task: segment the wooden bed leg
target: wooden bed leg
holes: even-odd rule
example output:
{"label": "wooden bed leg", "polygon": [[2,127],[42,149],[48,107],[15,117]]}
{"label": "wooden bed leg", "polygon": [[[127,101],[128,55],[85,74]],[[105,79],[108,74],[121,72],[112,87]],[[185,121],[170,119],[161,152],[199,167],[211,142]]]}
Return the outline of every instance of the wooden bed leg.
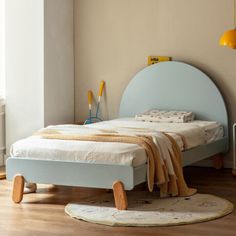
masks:
{"label": "wooden bed leg", "polygon": [[232,172],[233,177],[236,177],[236,168],[235,170],[233,167]]}
{"label": "wooden bed leg", "polygon": [[127,210],[128,205],[126,193],[124,189],[124,186],[122,182],[121,181],[117,181],[113,183],[113,191],[115,203],[116,208],[119,210]]}
{"label": "wooden bed leg", "polygon": [[224,164],[222,154],[217,154],[213,156],[213,165],[216,170],[219,170],[223,168]]}
{"label": "wooden bed leg", "polygon": [[35,193],[37,189],[37,184],[33,183],[26,183],[25,186],[24,190],[24,194]]}
{"label": "wooden bed leg", "polygon": [[12,199],[14,203],[20,203],[22,201],[23,197],[24,185],[25,181],[23,176],[21,175],[16,175],[14,178],[13,186]]}

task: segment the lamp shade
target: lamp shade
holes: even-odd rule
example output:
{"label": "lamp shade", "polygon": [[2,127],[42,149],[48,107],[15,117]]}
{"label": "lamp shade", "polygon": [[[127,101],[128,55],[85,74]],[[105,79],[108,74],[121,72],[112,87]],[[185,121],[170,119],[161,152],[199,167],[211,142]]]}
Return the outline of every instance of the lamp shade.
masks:
{"label": "lamp shade", "polygon": [[233,49],[236,49],[236,29],[231,29],[233,30],[229,30],[224,33],[220,39],[220,45],[225,46],[227,46]]}

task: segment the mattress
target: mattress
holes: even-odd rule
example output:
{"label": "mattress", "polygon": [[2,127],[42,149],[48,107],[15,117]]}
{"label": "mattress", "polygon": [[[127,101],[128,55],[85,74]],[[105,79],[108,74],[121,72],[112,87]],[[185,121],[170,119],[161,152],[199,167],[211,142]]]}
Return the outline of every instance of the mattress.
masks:
{"label": "mattress", "polygon": [[[101,142],[83,141],[63,140],[43,139],[37,136],[30,136],[30,137],[20,140],[13,144],[10,152],[11,156],[22,158],[32,159],[79,162],[84,163],[109,164],[126,165],[136,167],[146,163],[147,157],[143,148],[135,144]],[[166,132],[174,138],[182,151],[186,150],[182,137],[177,133],[185,133],[188,141],[191,143],[190,149],[191,148],[218,140],[223,137],[223,127],[216,122],[204,121],[195,121],[183,124],[163,123],[157,123],[136,121],[132,118],[121,118],[123,119],[118,119],[96,123],[86,126],[104,129],[114,127],[145,128]],[[76,125],[57,125],[50,128],[71,129],[75,130],[79,127]],[[197,138],[194,136],[198,132],[202,135],[202,139]]]}

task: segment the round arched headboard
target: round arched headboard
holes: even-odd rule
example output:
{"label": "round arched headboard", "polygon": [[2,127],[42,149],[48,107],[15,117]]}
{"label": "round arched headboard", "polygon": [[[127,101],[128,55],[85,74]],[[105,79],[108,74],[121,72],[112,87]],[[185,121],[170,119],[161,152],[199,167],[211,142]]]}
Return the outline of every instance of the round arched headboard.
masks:
{"label": "round arched headboard", "polygon": [[149,66],[137,73],[127,86],[122,96],[119,113],[120,117],[132,117],[141,112],[154,108],[174,110],[180,110],[193,111],[195,114],[197,119],[217,121],[223,125],[225,129],[225,135],[228,136],[228,115],[224,100],[219,90],[210,78],[204,73],[191,65],[180,62],[163,62]]}

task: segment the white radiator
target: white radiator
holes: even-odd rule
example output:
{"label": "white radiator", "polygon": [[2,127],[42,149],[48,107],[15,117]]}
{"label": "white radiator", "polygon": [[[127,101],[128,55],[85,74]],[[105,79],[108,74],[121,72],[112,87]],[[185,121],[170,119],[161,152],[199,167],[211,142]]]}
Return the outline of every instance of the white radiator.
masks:
{"label": "white radiator", "polygon": [[5,148],[5,105],[4,100],[0,98],[0,166],[3,166],[4,164]]}

